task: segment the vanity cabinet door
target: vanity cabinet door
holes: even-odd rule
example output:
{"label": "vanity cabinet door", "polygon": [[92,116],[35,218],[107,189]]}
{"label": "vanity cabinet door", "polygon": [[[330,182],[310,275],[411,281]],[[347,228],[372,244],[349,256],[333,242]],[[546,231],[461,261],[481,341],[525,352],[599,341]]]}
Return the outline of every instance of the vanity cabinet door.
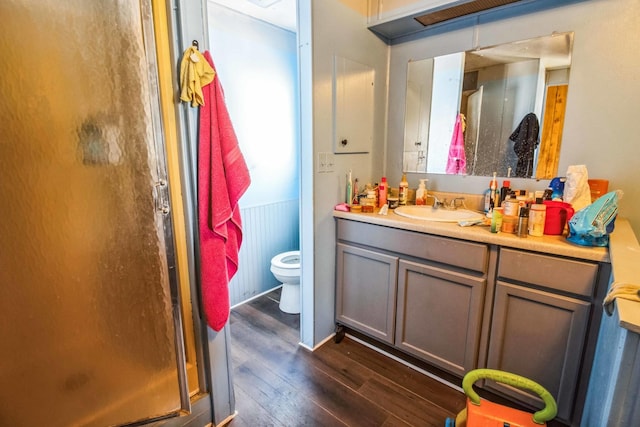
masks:
{"label": "vanity cabinet door", "polygon": [[339,243],[337,247],[336,278],[336,321],[393,345],[394,320],[396,297],[396,281],[398,266],[398,258],[380,253]]}
{"label": "vanity cabinet door", "polygon": [[[497,284],[488,355],[488,368],[501,370],[521,375],[539,383],[553,395],[558,404],[558,419],[569,420],[574,402],[587,331],[591,303],[585,301],[553,293],[499,281]],[[542,407],[542,401],[518,389],[501,384],[487,383],[486,387],[507,395],[535,407]]]}
{"label": "vanity cabinet door", "polygon": [[476,277],[459,272],[413,262],[401,260],[399,264],[396,328],[396,347],[449,372],[461,377],[470,370],[476,368],[480,336],[484,290],[487,280],[483,277]]}

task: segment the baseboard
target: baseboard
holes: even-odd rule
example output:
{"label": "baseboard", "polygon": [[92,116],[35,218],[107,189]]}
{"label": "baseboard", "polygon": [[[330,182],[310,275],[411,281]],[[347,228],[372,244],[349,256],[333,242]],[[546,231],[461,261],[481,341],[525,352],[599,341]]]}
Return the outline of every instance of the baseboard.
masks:
{"label": "baseboard", "polygon": [[[221,427],[226,425],[227,424],[238,415],[238,412],[236,410],[235,412],[227,417],[219,423],[216,427]],[[213,424],[211,423],[206,427],[212,427]]]}
{"label": "baseboard", "polygon": [[414,370],[459,392],[464,393],[464,390],[460,387],[435,375],[430,372],[412,364],[411,363],[367,342],[351,334],[348,333],[344,334],[350,338],[350,339],[371,349],[404,365]]}
{"label": "baseboard", "polygon": [[244,304],[252,301],[278,289],[282,287],[282,283],[278,286],[274,287],[259,294],[257,294],[250,298],[241,302],[230,307],[230,309],[233,309],[240,306]]}
{"label": "baseboard", "polygon": [[328,341],[332,339],[335,335],[335,333],[333,333],[327,337],[317,344],[312,348],[301,342],[298,343],[298,345],[308,351],[312,352],[316,350]]}

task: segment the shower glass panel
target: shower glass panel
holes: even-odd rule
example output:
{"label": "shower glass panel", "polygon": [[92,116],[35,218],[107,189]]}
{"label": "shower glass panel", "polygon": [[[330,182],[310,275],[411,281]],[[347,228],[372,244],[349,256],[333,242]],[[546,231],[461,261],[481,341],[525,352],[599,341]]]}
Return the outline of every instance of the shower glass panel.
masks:
{"label": "shower glass panel", "polygon": [[0,426],[99,426],[116,425],[178,412],[181,408],[178,360],[182,360],[176,333],[170,279],[171,241],[165,237],[167,215],[161,213],[158,199],[164,187],[156,185],[164,176],[164,153],[156,131],[158,111],[147,54],[154,48],[149,36],[150,6],[133,1],[67,0],[3,0],[0,4],[0,53],[3,65],[0,92],[0,282]]}

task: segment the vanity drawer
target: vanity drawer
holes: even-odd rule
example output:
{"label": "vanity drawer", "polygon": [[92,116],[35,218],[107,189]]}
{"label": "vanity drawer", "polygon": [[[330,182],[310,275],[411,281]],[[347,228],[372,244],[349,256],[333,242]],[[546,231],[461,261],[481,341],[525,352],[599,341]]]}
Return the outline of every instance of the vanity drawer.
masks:
{"label": "vanity drawer", "polygon": [[593,263],[561,258],[523,251],[501,248],[500,254],[498,274],[500,278],[539,285],[545,287],[588,297],[592,296],[597,279],[598,265]]}
{"label": "vanity drawer", "polygon": [[337,240],[360,244],[414,257],[458,267],[483,273],[487,271],[488,261],[488,246],[484,244],[464,241],[404,230],[347,220],[337,219]]}

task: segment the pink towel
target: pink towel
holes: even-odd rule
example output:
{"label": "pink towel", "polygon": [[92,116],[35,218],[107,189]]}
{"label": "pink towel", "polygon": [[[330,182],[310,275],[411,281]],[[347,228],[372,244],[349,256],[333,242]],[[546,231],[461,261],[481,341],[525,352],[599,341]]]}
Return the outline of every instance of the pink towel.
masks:
{"label": "pink towel", "polygon": [[448,155],[448,159],[446,169],[446,173],[451,174],[466,174],[466,158],[464,146],[462,115],[458,114],[455,124]]}
{"label": "pink towel", "polygon": [[[249,186],[250,182],[249,172],[242,154],[225,104],[223,92],[217,73],[212,83],[202,88],[204,104],[200,109],[198,167],[198,213],[201,265],[201,282],[204,313],[210,327],[219,332],[226,323],[229,316],[229,300],[228,283],[238,269],[238,254],[242,240],[241,219],[238,204],[239,199]],[[215,70],[210,54],[207,50],[203,56]]]}

